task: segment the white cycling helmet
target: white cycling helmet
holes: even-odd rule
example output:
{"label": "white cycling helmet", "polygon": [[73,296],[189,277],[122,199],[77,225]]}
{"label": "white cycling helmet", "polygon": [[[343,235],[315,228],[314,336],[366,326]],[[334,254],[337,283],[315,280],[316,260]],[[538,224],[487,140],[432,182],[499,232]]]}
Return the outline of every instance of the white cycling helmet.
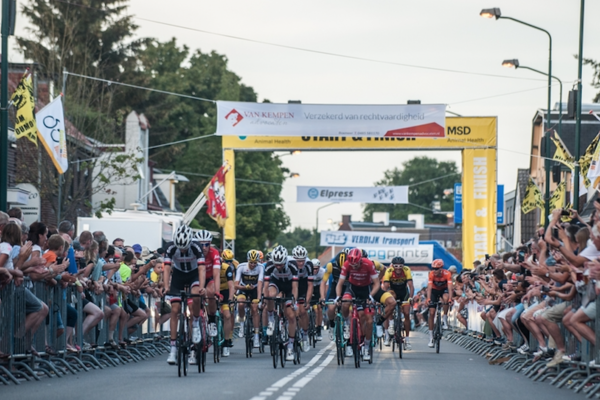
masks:
{"label": "white cycling helmet", "polygon": [[299,259],[305,259],[307,256],[307,250],[302,246],[299,245],[295,247],[292,252],[293,257]]}
{"label": "white cycling helmet", "polygon": [[196,233],[196,240],[200,242],[211,242],[213,237],[212,238],[212,234],[209,231],[205,230],[201,230]]}
{"label": "white cycling helmet", "polygon": [[194,235],[193,230],[189,226],[185,225],[180,225],[176,230],[173,236],[173,241],[175,245],[180,249],[185,249],[189,248],[189,246],[192,240]]}
{"label": "white cycling helmet", "polygon": [[316,268],[320,268],[321,267],[321,263],[319,259],[315,258],[310,261],[312,262],[314,267]]}
{"label": "white cycling helmet", "polygon": [[280,245],[273,250],[271,255],[273,263],[277,264],[281,264],[285,263],[287,259],[288,253],[286,248]]}

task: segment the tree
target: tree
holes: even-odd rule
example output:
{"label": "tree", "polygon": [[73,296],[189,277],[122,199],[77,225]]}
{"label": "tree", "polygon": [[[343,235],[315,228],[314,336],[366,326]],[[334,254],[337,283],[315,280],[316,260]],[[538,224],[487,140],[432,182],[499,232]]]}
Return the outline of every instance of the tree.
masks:
{"label": "tree", "polygon": [[[587,59],[583,58],[583,63],[592,67],[594,72],[593,73],[592,84],[591,84],[594,88],[599,89],[600,89],[600,62],[592,59]],[[600,102],[600,92],[598,92],[592,101],[597,103]]]}
{"label": "tree", "polygon": [[277,238],[275,243],[284,246],[290,253],[296,245],[303,245],[308,250],[309,257],[314,258],[318,257],[327,247],[317,246],[317,252],[315,252],[315,244],[317,239],[315,238],[318,234],[313,228],[312,230],[296,227],[293,231],[283,232]]}
{"label": "tree", "polygon": [[444,195],[444,190],[453,188],[455,183],[461,178],[455,163],[448,161],[439,162],[438,160],[424,156],[415,158],[403,163],[401,169],[396,168],[386,171],[382,180],[375,183],[376,186],[396,186],[409,185],[409,204],[392,205],[388,204],[367,204],[364,209],[363,214],[365,220],[372,220],[372,212],[389,212],[390,219],[401,220],[406,220],[409,214],[424,214],[426,222],[446,223],[447,219],[445,215],[437,215],[432,213],[432,202],[439,201],[442,211],[448,211],[453,209],[454,194]]}

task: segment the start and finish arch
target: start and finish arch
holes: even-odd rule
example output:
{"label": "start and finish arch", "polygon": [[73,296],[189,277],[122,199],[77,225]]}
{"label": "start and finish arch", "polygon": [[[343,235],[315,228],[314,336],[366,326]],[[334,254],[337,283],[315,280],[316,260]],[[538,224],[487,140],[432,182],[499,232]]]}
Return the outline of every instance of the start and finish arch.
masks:
{"label": "start and finish arch", "polygon": [[226,183],[226,196],[228,215],[224,231],[226,246],[232,248],[236,236],[235,229],[236,218],[235,189],[235,151],[292,151],[296,150],[309,151],[343,151],[378,150],[385,151],[430,150],[462,150],[462,186],[463,222],[462,226],[463,268],[472,268],[474,260],[483,260],[485,255],[495,253],[496,240],[497,158],[497,117],[447,117],[445,121],[445,137],[430,138],[412,137],[351,137],[329,136],[222,136],[223,159],[231,166]]}

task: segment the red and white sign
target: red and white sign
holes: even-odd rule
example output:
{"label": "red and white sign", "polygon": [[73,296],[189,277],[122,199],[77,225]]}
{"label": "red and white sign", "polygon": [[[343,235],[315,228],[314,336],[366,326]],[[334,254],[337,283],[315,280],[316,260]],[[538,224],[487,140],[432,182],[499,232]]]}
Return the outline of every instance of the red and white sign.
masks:
{"label": "red and white sign", "polygon": [[445,138],[445,105],[429,105],[425,104],[413,105],[338,105],[253,103],[217,101],[217,135],[230,136],[311,136],[340,137],[368,137],[379,138],[384,137]]}

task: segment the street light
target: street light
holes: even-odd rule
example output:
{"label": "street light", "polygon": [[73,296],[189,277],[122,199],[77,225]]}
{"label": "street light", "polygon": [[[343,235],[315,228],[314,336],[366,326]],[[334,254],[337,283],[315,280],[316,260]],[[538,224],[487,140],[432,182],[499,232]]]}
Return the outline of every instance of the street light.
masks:
{"label": "street light", "polygon": [[[511,17],[502,16],[499,8],[490,8],[488,9],[484,9],[480,12],[480,16],[490,19],[492,18],[499,19],[507,19],[543,32],[547,34],[549,41],[548,77],[547,116],[547,131],[543,133],[545,136],[544,145],[547,153],[550,147],[550,137],[549,132],[551,120],[550,112],[551,108],[551,97],[552,75],[552,38],[550,33],[546,30],[542,28]],[[550,179],[550,159],[546,153],[545,164],[545,216],[546,216],[544,225],[547,227],[548,223],[550,191],[549,185]],[[577,178],[574,182],[578,182]]]}
{"label": "street light", "polygon": [[[502,67],[512,68],[514,67],[515,69],[520,68],[529,70],[538,73],[547,77],[547,73],[536,69],[525,66],[521,66],[518,59],[509,59],[502,62]],[[558,78],[556,76],[552,76],[552,78],[558,81],[560,89],[559,98],[560,99],[559,104],[559,116],[558,135],[562,138],[561,133],[562,135],[562,116],[563,118],[562,111],[562,98],[563,90],[562,81]]]}
{"label": "street light", "polygon": [[291,174],[290,172],[290,178],[299,178],[300,176],[300,174],[296,172],[292,172]]}
{"label": "street light", "polygon": [[335,204],[337,204],[340,202],[333,202],[317,208],[316,213],[316,220],[315,241],[315,258],[318,258],[318,254],[319,238],[318,234],[319,232],[319,214],[318,214],[321,209],[328,207]]}

